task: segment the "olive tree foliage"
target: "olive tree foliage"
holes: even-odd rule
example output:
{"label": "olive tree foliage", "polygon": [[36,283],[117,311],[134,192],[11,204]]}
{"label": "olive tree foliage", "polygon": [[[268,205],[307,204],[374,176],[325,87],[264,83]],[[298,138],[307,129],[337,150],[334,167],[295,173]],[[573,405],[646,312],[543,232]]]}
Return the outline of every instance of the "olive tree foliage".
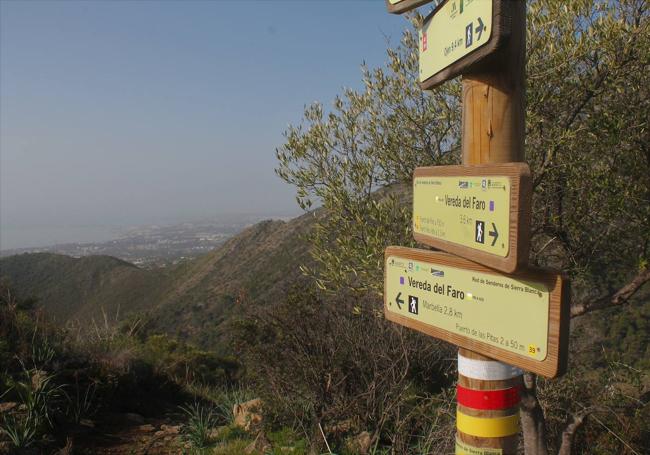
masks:
{"label": "olive tree foliage", "polygon": [[387,50],[388,62],[385,68],[370,69],[362,66],[363,90],[345,89],[342,95],[336,97],[330,109],[316,103],[305,108],[303,125],[290,127],[285,133],[286,143],[277,150],[279,176],[297,187],[297,203],[305,210],[321,204],[327,215],[319,218],[310,239],[313,255],[319,268],[306,271],[315,277],[321,288],[331,290],[344,286],[361,291],[380,290],[383,250],[387,244],[411,245],[411,202],[403,187],[386,187],[411,181],[413,169],[419,166],[452,163],[458,161],[459,136],[460,116],[458,83],[452,83],[433,93],[422,92],[415,82],[418,74],[417,33],[411,29],[404,32],[399,47]]}
{"label": "olive tree foliage", "polygon": [[650,33],[646,0],[603,1],[599,0],[554,1],[536,0],[529,3],[528,13],[527,114],[526,152],[534,174],[533,241],[533,262],[562,269],[572,278],[578,301],[595,300],[612,294],[629,280],[647,268],[650,234],[650,171],[649,116],[650,108],[649,85]]}
{"label": "olive tree foliage", "polygon": [[[526,155],[534,175],[533,222],[531,262],[561,270],[571,278],[573,291],[572,316],[579,316],[594,310],[625,303],[650,280],[648,263],[650,236],[650,187],[649,98],[650,35],[647,0],[580,0],[572,1],[536,0],[528,2],[527,65],[527,112]],[[558,385],[542,382],[539,398],[535,392],[535,378],[526,374],[521,414],[526,453],[544,455],[552,451],[560,454],[583,453],[635,453],[631,447],[644,445],[630,430],[628,416],[640,412],[639,402],[619,400],[615,413],[597,397],[599,385],[591,385],[587,394],[573,394],[565,401],[558,400],[553,390],[575,381],[588,388],[571,374]],[[584,437],[576,444],[576,431],[587,423],[592,439],[603,430],[603,420],[610,436],[595,444]],[[564,422],[563,429],[551,424],[548,438],[545,422]]]}
{"label": "olive tree foliage", "polygon": [[[559,268],[572,278],[578,300],[606,299],[640,271],[646,270],[649,244],[650,200],[650,154],[648,142],[648,58],[649,45],[647,0],[534,0],[528,1],[527,34],[527,114],[526,155],[534,176],[533,242],[532,263]],[[286,141],[277,151],[279,176],[296,187],[298,204],[305,210],[321,204],[327,216],[320,217],[310,238],[317,267],[310,271],[322,288],[334,290],[342,286],[380,291],[382,282],[382,255],[387,244],[412,246],[410,184],[414,168],[420,166],[458,163],[460,159],[460,81],[450,81],[427,93],[418,88],[417,23],[421,18],[415,16],[398,45],[387,50],[388,61],[384,68],[370,69],[363,67],[363,90],[344,89],[328,109],[319,104],[307,106],[301,126],[290,126],[285,133]]]}

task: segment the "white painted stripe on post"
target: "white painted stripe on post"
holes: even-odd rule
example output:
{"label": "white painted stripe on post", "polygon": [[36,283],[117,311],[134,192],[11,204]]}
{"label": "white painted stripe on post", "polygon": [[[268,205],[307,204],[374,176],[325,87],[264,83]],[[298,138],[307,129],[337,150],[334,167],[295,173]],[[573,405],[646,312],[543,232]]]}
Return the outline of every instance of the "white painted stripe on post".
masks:
{"label": "white painted stripe on post", "polygon": [[496,361],[488,361],[472,359],[464,357],[459,353],[458,356],[458,373],[468,378],[483,380],[507,380],[523,374],[521,369]]}

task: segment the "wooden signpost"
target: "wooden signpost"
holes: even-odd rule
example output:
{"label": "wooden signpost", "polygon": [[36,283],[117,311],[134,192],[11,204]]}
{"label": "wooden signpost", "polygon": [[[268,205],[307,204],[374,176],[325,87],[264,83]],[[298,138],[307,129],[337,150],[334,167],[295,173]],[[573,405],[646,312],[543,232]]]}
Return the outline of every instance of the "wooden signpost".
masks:
{"label": "wooden signpost", "polygon": [[401,14],[431,2],[434,0],[386,0],[387,8],[389,13],[397,14]]}
{"label": "wooden signpost", "polygon": [[517,2],[512,0],[446,0],[438,5],[434,11],[425,19],[419,35],[419,50],[420,60],[419,79],[422,89],[430,89],[454,77],[477,69],[479,63],[504,45],[511,32],[512,4]]}
{"label": "wooden signpost", "polygon": [[540,270],[529,270],[511,275],[507,275],[464,259],[446,253],[390,246],[385,253],[384,305],[386,318],[434,337],[550,378],[563,374],[566,368],[568,329],[566,313],[568,309],[564,279],[558,274]]}
{"label": "wooden signpost", "polygon": [[[530,172],[524,162],[525,36],[525,0],[445,0],[425,19],[420,31],[420,86],[427,89],[462,74],[462,166],[416,169],[414,177],[414,237],[419,241],[467,259],[462,259],[447,253],[391,247],[385,252],[385,314],[387,319],[459,346],[458,361],[456,455],[513,455],[517,453],[519,426],[518,415],[523,369],[552,378],[564,373],[567,365],[569,318],[568,282],[557,273],[526,268],[530,231]],[[394,6],[401,2],[389,0]]]}
{"label": "wooden signpost", "polygon": [[532,186],[529,167],[524,162],[494,165],[472,166],[440,166],[415,169],[413,184],[413,230],[415,239],[420,242],[432,246],[504,272],[511,273],[528,262],[530,227],[530,213]]}

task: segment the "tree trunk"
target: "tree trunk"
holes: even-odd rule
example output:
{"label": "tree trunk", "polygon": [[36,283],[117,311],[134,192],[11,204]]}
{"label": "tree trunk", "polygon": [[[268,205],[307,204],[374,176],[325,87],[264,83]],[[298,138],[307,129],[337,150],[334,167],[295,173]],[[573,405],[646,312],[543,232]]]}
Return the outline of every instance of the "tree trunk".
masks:
{"label": "tree trunk", "polygon": [[524,373],[524,388],[522,392],[520,414],[520,418],[524,440],[524,450],[526,455],[548,455],[548,449],[546,443],[546,427],[544,414],[536,394],[536,376],[530,373]]}

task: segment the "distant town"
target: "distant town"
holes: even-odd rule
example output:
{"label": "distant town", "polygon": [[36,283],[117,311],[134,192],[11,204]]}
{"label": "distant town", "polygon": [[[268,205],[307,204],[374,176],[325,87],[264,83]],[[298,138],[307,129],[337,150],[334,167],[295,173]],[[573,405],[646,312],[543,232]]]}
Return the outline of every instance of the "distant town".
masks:
{"label": "distant town", "polygon": [[268,218],[287,219],[292,217],[274,217],[258,215],[237,215],[219,219],[211,219],[165,226],[151,225],[128,228],[116,239],[104,242],[78,243],[68,243],[42,247],[9,249],[0,251],[0,257],[26,253],[45,252],[63,254],[75,257],[94,255],[107,255],[119,258],[144,268],[166,267],[194,258],[209,251],[222,244],[229,238],[251,225]]}

